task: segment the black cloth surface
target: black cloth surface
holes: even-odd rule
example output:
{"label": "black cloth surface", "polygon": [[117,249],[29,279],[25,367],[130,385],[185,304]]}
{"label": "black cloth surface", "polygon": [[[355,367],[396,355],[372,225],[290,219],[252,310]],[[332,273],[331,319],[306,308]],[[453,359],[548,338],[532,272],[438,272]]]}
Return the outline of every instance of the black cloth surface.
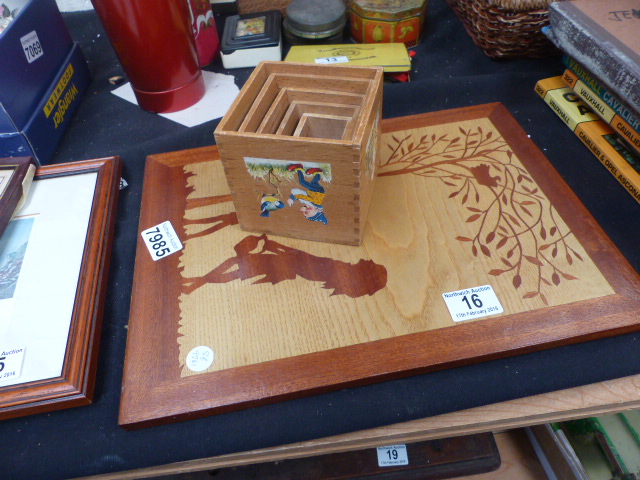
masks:
{"label": "black cloth surface", "polygon": [[[218,119],[189,129],[113,96],[108,78],[124,74],[93,11],[64,14],[73,38],[80,43],[94,79],[58,149],[54,163],[118,155],[123,159],[123,176],[129,185],[120,195],[106,307],[104,315],[95,398],[93,405],[0,422],[0,479],[52,480],[121,471],[296,442],[420,418],[639,373],[638,334],[627,334],[363,387],[353,388],[226,414],[135,431],[124,431],[117,422],[145,159],[147,155],[211,145]],[[431,0],[424,38],[418,48],[410,83],[385,83],[383,117],[388,118],[492,102],[502,102],[531,136],[636,270],[640,271],[640,207],[532,90],[538,79],[563,73],[560,56],[538,59],[492,60],[476,47],[444,0]],[[224,70],[219,59],[206,69],[235,75],[238,87],[244,83],[252,69]]]}

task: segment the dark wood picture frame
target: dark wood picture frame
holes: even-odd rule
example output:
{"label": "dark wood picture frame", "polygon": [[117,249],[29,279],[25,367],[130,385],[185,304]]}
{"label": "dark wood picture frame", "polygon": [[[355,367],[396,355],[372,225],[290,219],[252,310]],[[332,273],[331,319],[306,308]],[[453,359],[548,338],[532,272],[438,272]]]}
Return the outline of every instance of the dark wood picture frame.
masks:
{"label": "dark wood picture frame", "polygon": [[[127,346],[119,423],[126,428],[138,428],[236,410],[333,390],[460,366],[638,330],[640,326],[640,280],[637,274],[545,157],[502,104],[490,104],[382,121],[383,133],[462,120],[489,119],[538,183],[616,293],[604,297],[514,314],[361,344],[218,371],[184,377],[180,375],[178,336],[180,282],[178,253],[154,263],[139,236]],[[216,146],[148,157],[140,218],[140,231],[169,220],[178,232],[182,231],[187,194],[183,167],[188,164],[219,159]]]}
{"label": "dark wood picture frame", "polygon": [[33,182],[64,176],[97,173],[91,209],[68,335],[62,373],[59,377],[0,387],[0,420],[66,408],[90,404],[93,397],[103,310],[105,299],[116,212],[121,165],[119,157],[106,158],[38,167]]}
{"label": "dark wood picture frame", "polygon": [[6,185],[0,185],[0,235],[3,233],[23,195],[23,180],[31,181],[25,177],[33,178],[34,171],[29,168],[35,169],[35,162],[32,157],[16,157],[14,158],[4,158],[0,159],[0,171],[8,171],[12,172],[11,176]]}

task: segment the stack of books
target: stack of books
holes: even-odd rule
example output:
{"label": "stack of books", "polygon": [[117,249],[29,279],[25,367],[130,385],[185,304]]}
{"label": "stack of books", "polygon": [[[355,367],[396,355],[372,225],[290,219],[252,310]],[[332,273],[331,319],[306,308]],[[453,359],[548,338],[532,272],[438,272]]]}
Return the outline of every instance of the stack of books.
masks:
{"label": "stack of books", "polygon": [[561,76],[540,80],[536,86],[536,92],[540,95],[591,150],[627,190],[640,202],[640,36],[640,0],[610,0],[606,2],[587,0],[578,0],[570,2],[555,2],[550,5],[549,15],[550,25],[543,31],[564,54],[563,59],[565,70]]}

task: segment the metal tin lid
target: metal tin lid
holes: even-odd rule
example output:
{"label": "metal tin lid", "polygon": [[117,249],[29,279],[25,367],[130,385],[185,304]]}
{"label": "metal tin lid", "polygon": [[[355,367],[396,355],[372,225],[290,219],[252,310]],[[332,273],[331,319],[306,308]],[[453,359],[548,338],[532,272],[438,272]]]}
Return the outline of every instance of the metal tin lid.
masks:
{"label": "metal tin lid", "polygon": [[401,19],[412,16],[419,15],[426,6],[428,0],[353,0],[350,4],[353,11],[361,16],[372,18],[378,18],[392,20]]}
{"label": "metal tin lid", "polygon": [[331,36],[343,30],[346,24],[346,9],[343,0],[293,0],[288,6],[286,10],[286,18],[284,22],[284,27],[291,33],[303,38],[323,38]]}

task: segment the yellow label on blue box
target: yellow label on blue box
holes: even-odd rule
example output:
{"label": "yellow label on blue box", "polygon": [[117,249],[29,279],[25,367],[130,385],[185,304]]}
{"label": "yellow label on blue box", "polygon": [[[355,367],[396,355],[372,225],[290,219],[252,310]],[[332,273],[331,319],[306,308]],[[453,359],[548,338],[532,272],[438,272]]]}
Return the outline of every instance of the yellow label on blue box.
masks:
{"label": "yellow label on blue box", "polygon": [[74,69],[72,64],[70,63],[61,78],[56,87],[54,91],[47,102],[43,110],[47,119],[56,107],[59,100],[74,74]]}

